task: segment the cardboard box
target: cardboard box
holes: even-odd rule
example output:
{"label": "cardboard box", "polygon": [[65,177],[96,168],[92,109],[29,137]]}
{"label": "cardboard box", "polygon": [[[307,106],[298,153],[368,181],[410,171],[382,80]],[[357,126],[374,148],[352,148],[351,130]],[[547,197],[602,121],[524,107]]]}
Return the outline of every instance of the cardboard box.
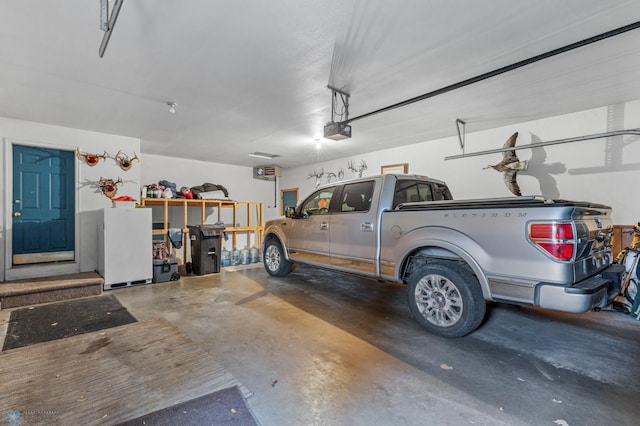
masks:
{"label": "cardboard box", "polygon": [[[176,258],[170,258],[166,261],[159,259],[153,259],[153,281],[154,283],[171,281],[173,277],[174,280],[179,278],[179,274],[177,276],[178,262]],[[173,275],[176,274],[177,278]]]}

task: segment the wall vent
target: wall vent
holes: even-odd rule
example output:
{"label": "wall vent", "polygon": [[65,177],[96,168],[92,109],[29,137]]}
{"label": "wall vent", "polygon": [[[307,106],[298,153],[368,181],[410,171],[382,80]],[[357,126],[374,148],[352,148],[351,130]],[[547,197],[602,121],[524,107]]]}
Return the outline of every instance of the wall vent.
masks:
{"label": "wall vent", "polygon": [[257,179],[268,180],[274,180],[282,175],[282,171],[281,167],[274,165],[263,165],[261,166],[257,166],[253,167],[253,178]]}

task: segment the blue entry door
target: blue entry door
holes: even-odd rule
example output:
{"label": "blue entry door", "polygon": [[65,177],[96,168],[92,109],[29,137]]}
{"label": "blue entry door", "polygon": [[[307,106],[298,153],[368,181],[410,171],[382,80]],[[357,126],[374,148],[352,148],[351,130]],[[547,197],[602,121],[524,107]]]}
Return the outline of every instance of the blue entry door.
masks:
{"label": "blue entry door", "polygon": [[75,196],[74,192],[75,174],[75,157],[72,151],[13,145],[12,254],[12,265],[17,265],[74,260],[75,223]]}

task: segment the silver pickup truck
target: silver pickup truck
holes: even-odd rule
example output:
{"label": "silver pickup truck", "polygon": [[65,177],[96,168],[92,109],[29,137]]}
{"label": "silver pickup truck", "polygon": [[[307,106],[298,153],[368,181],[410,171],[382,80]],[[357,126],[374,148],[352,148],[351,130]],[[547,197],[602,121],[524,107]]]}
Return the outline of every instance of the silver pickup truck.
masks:
{"label": "silver pickup truck", "polygon": [[545,199],[541,197],[518,197],[453,201],[445,182],[423,176],[386,174],[323,185],[295,207],[287,208],[285,217],[267,222],[263,244],[264,264],[268,273],[274,276],[285,276],[295,263],[312,265],[408,285],[408,305],[416,320],[429,331],[448,337],[464,336],[479,327],[485,315],[486,301],[496,301],[573,312],[581,312],[606,306],[619,292],[622,267],[612,264],[611,240],[613,228],[610,208],[600,204]]}

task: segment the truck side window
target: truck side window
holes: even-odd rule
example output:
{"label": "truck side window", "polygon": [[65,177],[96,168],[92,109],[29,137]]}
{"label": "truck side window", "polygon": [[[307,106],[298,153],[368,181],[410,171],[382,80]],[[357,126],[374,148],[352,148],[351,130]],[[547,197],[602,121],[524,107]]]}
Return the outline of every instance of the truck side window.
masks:
{"label": "truck side window", "polygon": [[444,185],[434,184],[433,187],[434,198],[432,198],[436,201],[445,200],[452,200],[453,198],[451,193],[448,187]]}
{"label": "truck side window", "polygon": [[393,209],[402,203],[413,202],[430,201],[444,199],[451,199],[449,198],[444,198],[442,191],[435,196],[434,195],[431,184],[427,182],[422,182],[414,180],[399,180],[396,184],[393,205]]}
{"label": "truck side window", "polygon": [[323,214],[327,214],[329,210],[329,206],[335,187],[328,188],[322,189],[314,193],[306,199],[303,203],[301,207],[300,213],[302,217],[307,217],[311,215]]}
{"label": "truck side window", "polygon": [[343,189],[341,202],[339,207],[341,212],[362,211],[368,211],[371,204],[374,186],[374,181],[368,181],[366,182],[361,182],[350,184],[346,184]]}
{"label": "truck side window", "polygon": [[421,195],[418,186],[417,182],[414,180],[398,180],[396,183],[394,198],[393,203],[393,208],[397,207],[401,203],[421,201]]}
{"label": "truck side window", "polygon": [[418,183],[419,202],[420,201],[433,201],[433,196],[431,188],[431,185],[424,183]]}

